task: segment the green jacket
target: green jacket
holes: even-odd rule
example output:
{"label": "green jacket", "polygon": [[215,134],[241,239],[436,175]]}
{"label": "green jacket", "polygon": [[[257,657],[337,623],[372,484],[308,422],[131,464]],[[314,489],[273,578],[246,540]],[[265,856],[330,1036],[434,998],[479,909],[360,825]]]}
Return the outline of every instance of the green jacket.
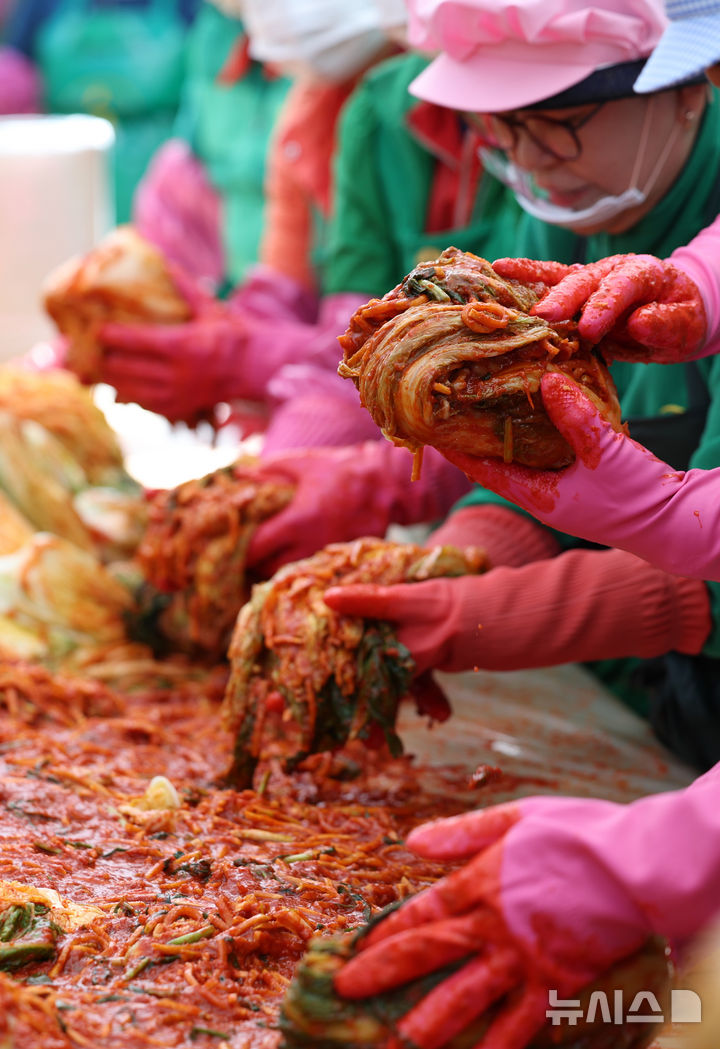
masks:
{"label": "green jacket", "polygon": [[[598,234],[584,239],[524,215],[512,245],[508,244],[503,254],[569,262],[594,260],[617,253],[646,252],[662,258],[689,241],[715,218],[720,210],[720,103],[716,94],[706,112],[694,150],[682,174],[654,210],[628,231],[616,235]],[[624,417],[648,417],[674,413],[689,406],[686,365],[637,365],[614,363],[611,370],[618,387]],[[708,387],[710,403],[704,430],[691,460],[692,467],[712,468],[720,465],[720,360],[720,356],[699,361],[697,366]],[[709,655],[720,658],[720,583],[708,583],[714,625],[704,650]],[[477,487],[461,503],[471,503],[505,502],[501,498]],[[556,532],[563,545],[572,545],[577,541]]]}
{"label": "green jacket", "polygon": [[407,93],[408,85],[427,63],[419,55],[397,55],[374,68],[357,87],[342,113],[335,167],[335,205],[323,283],[324,293],[354,292],[381,296],[422,259],[432,257],[451,244],[493,259],[505,253],[511,233],[522,214],[511,192],[489,176],[483,177],[464,224],[428,234],[427,230],[428,207],[438,169],[443,163],[450,168],[463,162],[459,156],[448,154],[443,133],[443,121],[452,121],[458,140],[458,117],[451,111],[432,106],[437,121],[432,141],[410,123],[413,113],[423,105]]}
{"label": "green jacket", "polygon": [[235,286],[243,279],[249,266],[257,262],[264,217],[264,184],[266,160],[271,134],[289,87],[288,79],[267,75],[260,62],[250,61],[243,75],[229,84],[220,80],[219,75],[245,38],[242,23],[226,16],[208,1],[200,10],[188,36],[186,73],[175,133],[187,140],[198,158],[203,162],[212,183],[221,196],[223,213],[222,227],[227,267],[226,279],[229,286]]}

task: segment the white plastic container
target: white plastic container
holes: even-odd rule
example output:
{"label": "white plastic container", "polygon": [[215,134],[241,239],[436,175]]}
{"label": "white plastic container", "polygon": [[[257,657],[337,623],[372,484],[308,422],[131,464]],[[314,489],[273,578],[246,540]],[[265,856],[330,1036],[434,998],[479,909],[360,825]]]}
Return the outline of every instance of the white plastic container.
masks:
{"label": "white plastic container", "polygon": [[115,137],[112,125],[104,119],[79,114],[67,116],[0,116],[0,361],[19,355],[54,335],[54,327],[44,314],[40,298],[42,283],[49,272],[71,256],[89,251],[115,224],[111,170],[111,153]]}

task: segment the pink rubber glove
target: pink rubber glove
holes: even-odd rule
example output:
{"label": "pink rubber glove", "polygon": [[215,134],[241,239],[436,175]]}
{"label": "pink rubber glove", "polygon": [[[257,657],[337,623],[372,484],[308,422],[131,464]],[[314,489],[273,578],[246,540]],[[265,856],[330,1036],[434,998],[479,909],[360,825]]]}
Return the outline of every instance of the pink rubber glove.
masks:
{"label": "pink rubber glove", "polygon": [[159,248],[167,258],[183,268],[192,277],[208,281],[213,288],[221,285],[225,271],[225,261],[221,230],[221,202],[200,161],[182,139],[172,139],[159,148],[137,189],[133,201],[133,221],[139,232]]}
{"label": "pink rubber glove", "polygon": [[569,320],[580,312],[579,333],[593,345],[599,345],[607,359],[669,363],[689,360],[699,356],[705,344],[707,331],[706,313],[700,290],[690,277],[671,263],[648,255],[614,255],[585,266],[566,266],[552,262],[537,262],[527,259],[501,259],[492,264],[498,273],[506,278],[542,282],[552,287],[531,312],[551,322]]}
{"label": "pink rubber glove", "polygon": [[254,316],[275,319],[279,317],[304,323],[312,324],[317,322],[320,305],[317,294],[286,275],[263,264],[257,264],[251,268],[245,280],[233,291],[230,301],[237,307]]}
{"label": "pink rubber glove", "polygon": [[197,282],[174,264],[169,264],[173,279],[191,309],[192,319],[186,323],[173,325],[106,323],[98,333],[104,350],[101,362],[101,380],[115,387],[120,401],[135,402],[148,409],[164,415],[170,420],[193,422],[221,401],[233,395],[242,373],[247,337],[247,325],[243,317],[205,292]]}
{"label": "pink rubber glove", "polygon": [[709,597],[704,583],[666,574],[622,551],[576,550],[516,568],[500,566],[481,576],[470,576],[391,586],[359,585],[331,588],[324,595],[325,602],[338,613],[395,622],[397,636],[414,658],[417,674],[432,668],[453,672],[478,668],[501,671],[632,656],[648,658],[671,651],[699,652],[710,631]]}
{"label": "pink rubber glove", "polygon": [[[100,334],[105,349],[102,380],[117,388],[120,399],[134,401],[173,420],[191,420],[204,414],[218,402],[235,400],[262,401],[267,397],[269,383],[288,362],[316,361],[336,371],[339,354],[337,337],[347,320],[340,322],[334,312],[329,313],[329,320],[311,324],[283,316],[263,316],[243,309],[242,295],[223,302],[214,299],[177,267],[172,267],[173,278],[192,308],[193,319],[182,325],[104,325]],[[296,397],[308,391],[294,386]]]}
{"label": "pink rubber glove", "polygon": [[720,875],[720,782],[717,766],[686,790],[651,796],[626,806],[590,799],[533,797],[421,826],[406,841],[414,852],[437,861],[468,860],[466,865],[423,892],[379,924],[360,944],[360,953],[336,977],[336,990],[350,999],[379,993],[468,957],[466,964],[437,986],[401,1021],[398,1034],[420,1049],[437,1049],[462,1031],[504,995],[515,991],[475,1049],[522,1049],[545,1022],[551,990],[561,999],[572,995],[656,934],[681,944],[705,927],[720,908],[717,886]]}
{"label": "pink rubber glove", "polygon": [[478,546],[484,549],[493,568],[504,565],[517,567],[530,562],[554,556],[560,551],[559,543],[548,530],[508,508],[497,505],[470,505],[453,511],[443,524],[431,533],[426,542],[427,546],[452,545],[462,548],[466,546]]}
{"label": "pink rubber glove", "polygon": [[446,457],[478,483],[523,507],[545,524],[581,538],[630,551],[668,572],[708,580],[720,580],[720,531],[715,527],[716,509],[720,495],[720,470],[675,471],[642,446],[608,425],[576,383],[561,374],[549,373],[542,380],[543,401],[551,419],[575,450],[577,458],[572,465],[560,471],[540,471],[513,464],[452,453]]}
{"label": "pink rubber glove", "polygon": [[[265,435],[261,455],[265,457],[289,448],[342,447],[380,438],[380,431],[369,414],[362,406],[353,387],[335,373],[311,364],[285,365],[269,384],[268,391],[271,398],[277,389],[282,389],[284,397],[273,410]],[[294,388],[295,396],[289,396]]]}
{"label": "pink rubber glove", "polygon": [[380,439],[346,448],[313,449],[280,453],[263,458],[264,465],[296,485],[296,494],[287,508],[258,527],[248,551],[249,563],[258,566],[264,575],[272,573],[282,564],[308,556],[329,543],[347,541],[364,536],[384,536],[390,523],[413,524],[441,519],[470,486],[465,476],[434,451],[424,459],[421,480],[411,483],[412,455]]}

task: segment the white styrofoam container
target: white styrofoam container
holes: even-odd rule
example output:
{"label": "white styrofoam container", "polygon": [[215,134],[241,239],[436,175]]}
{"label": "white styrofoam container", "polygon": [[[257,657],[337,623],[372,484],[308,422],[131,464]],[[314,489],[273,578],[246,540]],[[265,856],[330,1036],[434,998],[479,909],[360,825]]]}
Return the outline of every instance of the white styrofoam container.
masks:
{"label": "white styrofoam container", "polygon": [[0,116],[0,361],[23,353],[55,333],[41,306],[41,290],[44,280],[53,269],[71,256],[88,252],[115,224],[111,169],[111,153],[115,137],[112,125],[104,119],[79,114],[66,116]]}

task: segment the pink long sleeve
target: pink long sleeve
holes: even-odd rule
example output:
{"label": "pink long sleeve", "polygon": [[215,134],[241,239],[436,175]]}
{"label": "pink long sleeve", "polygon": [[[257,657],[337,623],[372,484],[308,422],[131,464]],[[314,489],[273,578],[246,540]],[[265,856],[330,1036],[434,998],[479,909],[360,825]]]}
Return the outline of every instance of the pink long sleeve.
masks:
{"label": "pink long sleeve", "polygon": [[[337,378],[337,366],[341,355],[337,339],[347,325],[348,317],[364,297],[334,296],[322,301],[316,322],[307,323],[307,302],[302,295],[292,295],[299,287],[285,278],[279,278],[284,295],[275,316],[266,315],[264,293],[260,288],[252,300],[242,294],[233,297],[230,306],[244,326],[244,350],[237,362],[234,389],[228,391],[229,395],[255,400],[270,399],[276,409],[283,403],[314,392],[313,376],[318,368]],[[280,380],[285,368],[294,368],[285,382]],[[298,366],[311,366],[308,375],[297,370]]]}
{"label": "pink long sleeve", "polygon": [[673,264],[687,274],[698,286],[705,306],[707,321],[707,338],[700,356],[708,356],[720,351],[720,215],[712,224],[700,232],[688,245],[679,248],[670,256]]}
{"label": "pink long sleeve", "polygon": [[[573,896],[605,891],[608,884],[621,885],[629,907],[635,907],[653,931],[681,945],[706,927],[720,910],[717,888],[720,872],[720,766],[716,766],[686,789],[642,798],[626,807],[588,799],[554,799],[559,808],[544,819],[541,815],[548,799],[526,802],[528,812],[536,806],[538,819],[534,834],[522,843],[528,856],[539,840],[547,851],[551,834],[555,865],[567,872],[582,872],[582,886],[572,892]],[[517,892],[513,902],[520,934],[527,937],[530,930],[521,926],[533,912],[531,885],[526,907]],[[566,899],[568,907],[572,908],[575,899]]]}

